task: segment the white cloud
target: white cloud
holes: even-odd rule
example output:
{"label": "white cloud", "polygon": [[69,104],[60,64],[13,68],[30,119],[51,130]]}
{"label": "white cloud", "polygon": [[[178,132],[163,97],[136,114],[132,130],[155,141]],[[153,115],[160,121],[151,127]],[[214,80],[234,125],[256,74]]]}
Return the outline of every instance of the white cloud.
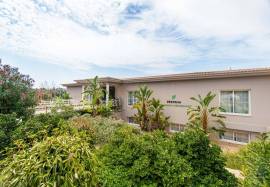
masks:
{"label": "white cloud", "polygon": [[234,37],[246,35],[261,35],[270,32],[270,2],[267,0],[227,0],[206,0],[202,1],[198,0],[168,0],[166,1],[158,0],[154,3],[156,11],[158,15],[163,15],[163,19],[168,20],[174,23],[177,23],[180,28],[189,35],[199,37]]}
{"label": "white cloud", "polygon": [[[182,58],[187,56],[187,50],[179,44],[168,42],[160,42],[153,40],[143,38],[133,32],[127,32],[121,28],[117,28],[117,18],[112,18],[121,12],[122,8],[116,8],[116,10],[111,10],[108,14],[109,7],[103,7],[104,3],[93,3],[93,7],[87,4],[83,0],[80,4],[77,0],[75,4],[66,3],[65,6],[58,8],[61,5],[48,3],[41,7],[47,12],[41,12],[37,10],[36,6],[33,2],[23,3],[19,2],[15,3],[10,2],[4,5],[9,10],[15,13],[16,15],[12,13],[6,17],[2,18],[1,23],[6,26],[1,27],[0,38],[2,42],[0,47],[18,51],[26,55],[40,58],[46,60],[51,63],[55,63],[81,69],[89,67],[89,65],[96,65],[106,67],[126,65],[134,65],[155,64],[164,66],[170,58]],[[108,31],[110,34],[103,34],[93,31],[85,26],[92,24],[102,31]],[[16,20],[16,24],[7,23],[12,19]],[[15,12],[11,9],[16,6]],[[7,33],[11,34],[7,39]],[[79,15],[75,15],[76,10]],[[39,3],[40,6],[44,3]],[[75,5],[73,8],[68,8]]]}
{"label": "white cloud", "polygon": [[[173,70],[176,64],[171,61],[179,61],[179,64],[187,63],[192,59],[201,58],[201,49],[209,48],[209,52],[202,55],[211,58],[250,58],[255,59],[259,57],[263,57],[270,60],[269,54],[270,50],[270,8],[268,0],[203,0],[135,0],[65,0],[60,1],[54,0],[16,1],[4,0],[0,2],[0,49],[16,51],[21,54],[45,60],[50,63],[60,64],[71,68],[86,69],[93,65],[104,67],[140,66],[143,71],[152,73],[152,69]],[[141,19],[135,19],[131,21],[125,20],[123,13],[129,3],[148,4],[151,8],[140,15]],[[178,37],[167,33],[170,37],[158,38],[155,31],[165,24],[175,26],[179,33],[193,41],[192,45],[188,45],[182,40],[174,40]],[[137,32],[144,29],[148,33],[145,37],[139,36]],[[208,39],[214,39],[214,45],[210,44]],[[232,42],[241,40],[241,45]],[[118,23],[124,18],[124,24]]]}

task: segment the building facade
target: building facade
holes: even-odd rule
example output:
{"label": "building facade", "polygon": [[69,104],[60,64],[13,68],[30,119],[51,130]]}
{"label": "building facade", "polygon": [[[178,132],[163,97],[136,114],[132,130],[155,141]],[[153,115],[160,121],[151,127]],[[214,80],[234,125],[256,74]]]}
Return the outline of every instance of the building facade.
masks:
{"label": "building facade", "polygon": [[[100,81],[104,86],[108,93],[105,99],[118,99],[121,104],[120,116],[124,121],[133,122],[132,116],[137,112],[131,106],[137,101],[133,94],[140,86],[147,85],[153,92],[153,97],[160,99],[165,106],[165,114],[170,117],[171,126],[170,131],[178,131],[182,130],[187,122],[187,108],[194,104],[190,98],[195,97],[199,94],[203,96],[210,91],[217,94],[212,104],[214,106],[222,106],[225,110],[224,114],[226,126],[226,131],[223,136],[219,137],[221,141],[236,144],[245,144],[255,139],[261,133],[270,131],[270,116],[268,113],[270,104],[270,100],[268,97],[270,93],[270,68],[262,68],[260,69],[251,69],[189,73],[156,76],[142,77],[123,79],[119,79],[108,77],[100,78]],[[87,84],[87,80],[75,80],[75,83],[63,84],[73,99],[73,103],[80,103],[83,97],[83,90]]]}

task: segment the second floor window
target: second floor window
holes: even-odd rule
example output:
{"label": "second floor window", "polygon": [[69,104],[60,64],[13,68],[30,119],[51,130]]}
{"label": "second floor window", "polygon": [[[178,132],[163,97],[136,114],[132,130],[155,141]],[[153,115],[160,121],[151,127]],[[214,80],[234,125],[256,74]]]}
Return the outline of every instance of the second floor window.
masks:
{"label": "second floor window", "polygon": [[220,96],[220,105],[225,111],[225,113],[240,114],[250,114],[250,96],[249,91],[221,91]]}
{"label": "second floor window", "polygon": [[134,94],[135,92],[134,91],[130,91],[129,93],[128,91],[128,105],[134,105],[137,101],[137,99]]}

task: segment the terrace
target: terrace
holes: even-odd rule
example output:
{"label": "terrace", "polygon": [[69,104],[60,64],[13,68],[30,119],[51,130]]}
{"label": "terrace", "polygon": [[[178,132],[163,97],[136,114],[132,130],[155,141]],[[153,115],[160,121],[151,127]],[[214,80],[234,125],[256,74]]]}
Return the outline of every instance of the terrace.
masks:
{"label": "terrace", "polygon": [[[41,100],[37,106],[35,108],[35,114],[47,113],[51,111],[51,109],[57,105],[57,101],[55,100],[51,100],[47,101],[45,100]],[[82,109],[86,107],[90,107],[92,106],[87,103],[82,101],[80,103],[76,103],[73,99],[63,99],[62,101],[61,99],[61,104],[65,106],[71,106],[75,109],[73,110],[78,110]],[[115,98],[109,100],[112,104],[112,109],[117,112],[121,111],[121,102],[119,98]],[[102,103],[105,104],[106,102],[106,100],[102,100]]]}

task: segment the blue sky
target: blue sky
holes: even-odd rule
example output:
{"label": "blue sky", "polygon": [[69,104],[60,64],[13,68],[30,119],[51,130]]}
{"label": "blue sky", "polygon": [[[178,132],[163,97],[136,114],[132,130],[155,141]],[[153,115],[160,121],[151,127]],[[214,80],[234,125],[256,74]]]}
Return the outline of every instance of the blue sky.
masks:
{"label": "blue sky", "polygon": [[87,78],[95,75],[104,76],[125,77],[199,71],[204,71],[259,67],[270,67],[270,0],[203,0],[99,0],[0,0],[0,57],[4,63],[19,67],[22,72],[29,74],[36,80],[36,87],[45,81],[57,84],[69,82],[75,79]]}

